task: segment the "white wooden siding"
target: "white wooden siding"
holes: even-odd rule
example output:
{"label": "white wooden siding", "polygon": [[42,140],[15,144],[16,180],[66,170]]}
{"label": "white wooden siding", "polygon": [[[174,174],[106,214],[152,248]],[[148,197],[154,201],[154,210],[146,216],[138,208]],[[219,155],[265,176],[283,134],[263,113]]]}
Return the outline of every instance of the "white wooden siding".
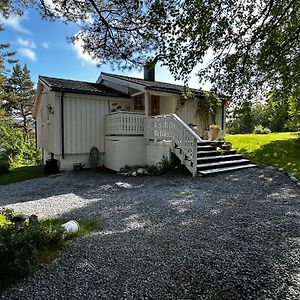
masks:
{"label": "white wooden siding", "polygon": [[176,97],[160,96],[160,114],[164,114],[175,113],[176,105]]}
{"label": "white wooden siding", "polygon": [[105,116],[109,111],[108,100],[99,100],[99,97],[95,96],[90,96],[71,94],[66,94],[64,98],[64,145],[65,154],[89,153],[92,146],[96,146],[100,152],[104,152],[105,121]]}
{"label": "white wooden siding", "polygon": [[[50,91],[47,87],[44,87],[41,97],[39,105],[37,108],[36,120],[37,122],[37,142],[40,147],[47,150],[49,152],[54,152],[55,148],[54,142],[55,138],[55,131],[56,113],[57,113],[55,105],[54,97],[54,93]],[[52,107],[54,113],[52,114],[49,113],[48,106]]]}

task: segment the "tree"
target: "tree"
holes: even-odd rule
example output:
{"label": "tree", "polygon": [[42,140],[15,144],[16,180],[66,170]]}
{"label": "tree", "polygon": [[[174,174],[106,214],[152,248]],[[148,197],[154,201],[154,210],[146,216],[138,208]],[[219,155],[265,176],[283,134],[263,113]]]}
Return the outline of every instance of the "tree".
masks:
{"label": "tree", "polygon": [[[2,107],[5,96],[6,98],[5,88],[7,85],[7,78],[8,72],[6,67],[6,63],[11,64],[15,63],[17,61],[13,59],[15,52],[8,51],[10,46],[8,43],[0,43],[0,108]],[[4,30],[3,29],[0,23],[0,32]]]}
{"label": "tree", "polygon": [[28,69],[26,63],[23,70],[18,62],[13,68],[12,74],[9,80],[9,97],[7,98],[7,102],[6,109],[10,111],[14,118],[16,124],[20,126],[28,139],[29,132],[34,128],[34,122],[32,114],[35,98],[35,90],[33,86],[33,83],[30,78],[30,73]]}
{"label": "tree", "polygon": [[290,119],[287,125],[288,125],[289,129],[295,131],[300,131],[300,96],[296,97],[294,96],[290,96],[289,99],[289,115]]}
{"label": "tree", "polygon": [[61,17],[68,22],[76,22],[84,20],[81,24],[81,30],[71,41],[82,40],[84,49],[101,63],[108,62],[116,63],[120,66],[128,68],[148,62],[155,62],[159,61],[169,68],[176,78],[186,78],[197,64],[202,61],[208,50],[213,52],[214,58],[207,66],[199,72],[201,80],[210,80],[216,89],[220,92],[239,97],[243,94],[249,97],[257,94],[259,90],[272,90],[276,87],[291,95],[295,93],[300,81],[300,2],[296,0],[273,0],[261,1],[203,0],[158,0],[96,1],[60,0],[54,1],[54,8],[46,5],[45,1],[40,0],[40,7],[44,16],[52,17]]}
{"label": "tree", "polygon": [[252,111],[252,104],[249,100],[244,102],[240,103],[234,107],[232,115],[230,119],[227,124],[227,128],[230,133],[235,133],[233,134],[242,133],[252,133],[254,129],[255,124],[254,117]]}
{"label": "tree", "polygon": [[273,131],[295,131],[300,130],[300,95],[297,97],[284,94],[277,90],[271,93],[265,106],[267,115],[269,122],[269,128]]}
{"label": "tree", "polygon": [[[197,64],[202,61],[207,52],[212,52],[214,58],[199,73],[201,81],[210,80],[218,92],[227,94],[233,98],[240,98],[249,99],[278,88],[287,95],[297,95],[300,81],[300,0],[233,1],[229,0],[124,0],[97,1],[93,0],[54,0],[50,6],[49,1],[41,0],[36,0],[43,16],[47,18],[62,18],[67,22],[76,22],[81,24],[81,31],[70,40],[74,42],[80,40],[84,49],[100,64],[109,62],[122,68],[130,68],[140,66],[149,63],[159,62],[167,66],[176,78],[186,78]],[[11,5],[24,2],[28,4],[29,0],[11,0]]]}

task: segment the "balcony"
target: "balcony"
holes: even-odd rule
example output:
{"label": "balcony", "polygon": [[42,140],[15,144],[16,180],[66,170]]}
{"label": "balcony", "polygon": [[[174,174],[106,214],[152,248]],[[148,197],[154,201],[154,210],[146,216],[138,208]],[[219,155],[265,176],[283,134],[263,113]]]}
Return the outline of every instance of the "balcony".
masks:
{"label": "balcony", "polygon": [[144,135],[144,120],[146,116],[144,114],[133,112],[122,111],[120,112],[116,112],[106,115],[106,135],[111,136],[111,135],[120,136],[137,136]]}

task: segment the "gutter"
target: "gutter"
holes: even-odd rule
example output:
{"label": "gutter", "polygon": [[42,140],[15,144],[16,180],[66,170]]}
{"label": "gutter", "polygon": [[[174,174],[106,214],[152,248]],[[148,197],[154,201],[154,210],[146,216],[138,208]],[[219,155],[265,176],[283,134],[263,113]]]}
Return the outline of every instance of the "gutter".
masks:
{"label": "gutter", "polygon": [[62,92],[61,97],[61,147],[62,157],[64,160],[65,156],[65,152],[64,154],[65,149],[64,138],[64,92]]}

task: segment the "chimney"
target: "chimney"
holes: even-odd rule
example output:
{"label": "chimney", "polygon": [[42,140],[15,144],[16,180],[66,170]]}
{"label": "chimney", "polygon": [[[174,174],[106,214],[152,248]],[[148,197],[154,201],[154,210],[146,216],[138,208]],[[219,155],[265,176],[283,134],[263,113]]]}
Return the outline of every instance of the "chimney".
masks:
{"label": "chimney", "polygon": [[144,67],[144,80],[153,81],[154,83],[155,79],[155,65],[151,64],[146,64]]}

